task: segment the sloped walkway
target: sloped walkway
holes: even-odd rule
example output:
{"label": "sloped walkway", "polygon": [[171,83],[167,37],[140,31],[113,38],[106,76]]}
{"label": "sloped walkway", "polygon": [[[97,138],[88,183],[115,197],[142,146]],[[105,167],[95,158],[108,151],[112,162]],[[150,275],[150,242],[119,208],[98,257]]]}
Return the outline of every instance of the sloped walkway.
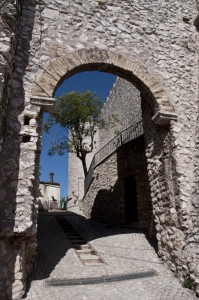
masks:
{"label": "sloped walkway", "polygon": [[[64,299],[71,300],[95,300],[93,299],[104,300],[188,300],[197,299],[190,290],[182,288],[178,281],[161,261],[157,256],[156,252],[143,233],[127,228],[106,228],[101,224],[86,219],[80,215],[73,213],[67,213],[64,217],[80,235],[85,240],[95,249],[105,262],[104,264],[86,266],[82,263],[67,237],[53,215],[43,215],[39,217],[38,235],[39,249],[37,260],[37,269],[30,282],[30,286],[25,299],[60,300]],[[66,286],[50,286],[45,282],[55,282],[51,280],[59,280],[61,284],[71,284]],[[120,280],[123,275],[126,280]],[[113,282],[108,282],[110,278]],[[87,281],[91,278],[90,283]]]}

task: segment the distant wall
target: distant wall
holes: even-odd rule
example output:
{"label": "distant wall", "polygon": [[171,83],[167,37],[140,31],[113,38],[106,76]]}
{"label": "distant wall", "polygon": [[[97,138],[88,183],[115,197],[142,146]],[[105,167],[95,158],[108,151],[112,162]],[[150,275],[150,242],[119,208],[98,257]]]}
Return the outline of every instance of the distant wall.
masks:
{"label": "distant wall", "polygon": [[[152,216],[152,208],[148,178],[146,156],[145,158],[144,139],[140,137],[137,141],[131,142],[121,148],[105,161],[103,163],[96,167],[94,174],[94,179],[83,201],[81,201],[81,207],[87,216],[99,221],[112,224],[125,223],[126,219],[125,218],[125,199],[126,195],[125,186],[125,179],[130,176],[135,176],[136,182],[139,224],[137,224],[138,227],[149,231],[151,228],[153,219]],[[134,201],[133,197],[131,201]]]}
{"label": "distant wall", "polygon": [[122,78],[117,78],[117,79],[111,90],[103,109],[102,115],[105,121],[109,122],[111,116],[116,118],[115,122],[110,123],[108,130],[105,128],[99,130],[99,148],[100,148],[113,138],[116,134],[125,129],[131,125],[137,122],[142,119],[140,94],[133,84]]}
{"label": "distant wall", "polygon": [[[128,176],[135,176],[137,193],[138,209],[138,216],[139,222],[135,225],[151,232],[153,223],[152,210],[152,206],[150,194],[150,189],[148,180],[147,163],[145,153],[145,146],[143,137],[124,145],[120,148],[101,164],[95,168],[93,181],[84,199],[80,204],[84,212],[87,216],[100,221],[113,224],[122,223],[126,223],[126,198],[125,181]],[[115,116],[116,120],[110,127],[99,130],[99,149],[112,139],[115,135],[142,119],[141,100],[139,91],[129,82],[118,77],[103,108],[102,116],[108,123],[111,116]]]}

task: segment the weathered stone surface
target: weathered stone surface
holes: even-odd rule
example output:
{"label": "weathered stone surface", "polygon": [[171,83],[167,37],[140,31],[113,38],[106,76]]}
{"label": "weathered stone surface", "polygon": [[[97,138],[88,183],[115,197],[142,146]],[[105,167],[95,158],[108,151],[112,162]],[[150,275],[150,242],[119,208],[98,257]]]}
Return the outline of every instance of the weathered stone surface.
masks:
{"label": "weathered stone surface", "polygon": [[125,180],[129,177],[133,175],[136,179],[137,201],[138,205],[138,220],[140,220],[133,225],[148,231],[149,234],[153,226],[152,205],[150,195],[150,191],[148,179],[146,158],[144,151],[144,141],[142,137],[138,140],[130,143],[122,147],[108,159],[95,168],[94,175],[94,179],[86,195],[80,204],[81,207],[87,216],[99,221],[110,224],[124,224],[126,221],[126,216],[125,199],[126,195],[125,184]]}
{"label": "weathered stone surface", "polygon": [[108,128],[100,129],[99,132],[99,148],[101,148],[108,142],[116,135],[123,130],[127,128],[135,123],[139,122],[142,118],[140,94],[138,90],[132,84],[125,80],[118,77],[111,90],[109,95],[103,108],[102,115],[108,125]]}
{"label": "weathered stone surface", "polygon": [[0,14],[0,153],[2,150],[2,146],[3,140],[5,133],[5,116],[6,116],[8,100],[10,92],[10,86],[9,84],[11,79],[11,75],[13,67],[13,63],[15,52],[17,40],[18,28],[19,16],[19,12],[22,1],[16,0],[14,1],[8,1],[1,5]]}
{"label": "weathered stone surface", "polygon": [[[14,276],[14,262],[17,255],[13,249],[18,246],[18,237],[23,250],[19,251],[25,267],[22,272],[24,281],[26,276],[26,267],[30,270],[33,248],[29,247],[36,231],[38,185],[39,171],[39,156],[41,145],[41,117],[40,108],[29,103],[31,96],[52,97],[55,89],[62,79],[83,70],[98,70],[110,72],[127,79],[141,91],[145,146],[149,182],[159,245],[159,254],[182,280],[190,274],[198,285],[198,277],[193,268],[189,269],[190,263],[198,264],[199,257],[198,246],[198,203],[199,163],[198,146],[199,142],[198,101],[198,22],[198,1],[193,0],[185,1],[136,1],[106,1],[65,1],[57,0],[31,1],[8,1],[1,7],[0,28],[0,43],[4,45],[0,49],[0,97],[2,106],[0,116],[1,129],[0,134],[2,148],[0,160],[1,170],[0,181],[2,193],[0,214],[1,228],[1,236],[7,250],[7,255],[3,256],[2,265],[6,277],[0,281],[2,290],[0,295],[10,294]],[[151,119],[159,111],[176,112],[178,121],[171,120],[169,125],[164,128],[153,123]],[[24,115],[34,114],[36,122],[28,125],[24,124]],[[9,261],[9,269],[5,264]]]}
{"label": "weathered stone surface", "polygon": [[[108,223],[125,223],[126,219],[125,196],[126,198],[125,181],[129,176],[134,176],[136,181],[138,208],[138,214],[139,224],[138,226],[150,232],[152,228],[153,219],[147,171],[147,168],[144,145],[144,139],[138,141],[134,141],[129,144],[124,146],[95,168],[92,184],[83,200],[80,204],[86,215],[94,219]],[[139,122],[142,118],[140,93],[132,84],[118,77],[103,108],[102,117],[109,126],[99,130],[99,150],[119,133],[133,124]],[[71,171],[69,163],[69,177]],[[78,168],[74,175],[78,173]]]}

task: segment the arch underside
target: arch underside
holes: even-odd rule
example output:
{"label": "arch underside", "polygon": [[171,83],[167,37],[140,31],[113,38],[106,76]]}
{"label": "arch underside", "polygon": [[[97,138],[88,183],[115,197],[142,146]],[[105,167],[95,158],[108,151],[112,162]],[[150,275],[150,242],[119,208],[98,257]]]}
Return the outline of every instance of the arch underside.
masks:
{"label": "arch underside", "polygon": [[[65,79],[77,73],[85,71],[97,70],[99,71],[108,72],[118,76],[124,78],[134,84],[139,90],[150,98],[150,104],[154,115],[153,120],[156,124],[163,125],[168,124],[170,120],[176,120],[177,118],[173,107],[162,83],[142,65],[127,58],[125,56],[103,50],[95,49],[82,49],[54,59],[45,67],[41,69],[32,88],[32,104],[35,104],[36,100],[45,101],[49,102],[52,97],[57,86]],[[45,105],[43,105],[44,109]]]}

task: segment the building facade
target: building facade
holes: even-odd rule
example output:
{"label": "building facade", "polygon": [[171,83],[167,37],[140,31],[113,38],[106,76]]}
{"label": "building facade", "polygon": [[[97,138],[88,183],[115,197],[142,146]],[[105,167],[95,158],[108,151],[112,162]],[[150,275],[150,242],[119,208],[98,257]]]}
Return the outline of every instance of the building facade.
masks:
{"label": "building facade", "polygon": [[51,210],[60,208],[60,184],[55,182],[54,182],[53,178],[54,174],[52,171],[50,174],[50,180],[48,181],[40,181],[39,185],[40,195],[38,199],[38,209],[41,210]]}
{"label": "building facade", "polygon": [[[94,172],[92,181],[83,199],[80,203],[81,208],[87,216],[99,221],[111,224],[121,224],[130,223],[136,227],[145,229],[151,236],[154,222],[154,218],[152,212],[152,205],[150,193],[150,189],[147,171],[147,162],[145,154],[145,147],[143,135],[133,140],[128,138],[128,143],[123,144],[114,151],[108,146],[110,141],[114,139],[121,139],[123,136],[118,133],[122,132],[125,133],[133,125],[139,123],[142,119],[141,97],[139,91],[129,82],[118,77],[104,106],[102,113],[102,117],[109,126],[105,128],[99,129],[99,146],[97,152],[103,152],[104,146],[110,149],[100,163],[98,162],[96,168],[94,165]],[[109,122],[114,115],[115,122],[111,123]],[[75,173],[78,174],[78,169]]]}

